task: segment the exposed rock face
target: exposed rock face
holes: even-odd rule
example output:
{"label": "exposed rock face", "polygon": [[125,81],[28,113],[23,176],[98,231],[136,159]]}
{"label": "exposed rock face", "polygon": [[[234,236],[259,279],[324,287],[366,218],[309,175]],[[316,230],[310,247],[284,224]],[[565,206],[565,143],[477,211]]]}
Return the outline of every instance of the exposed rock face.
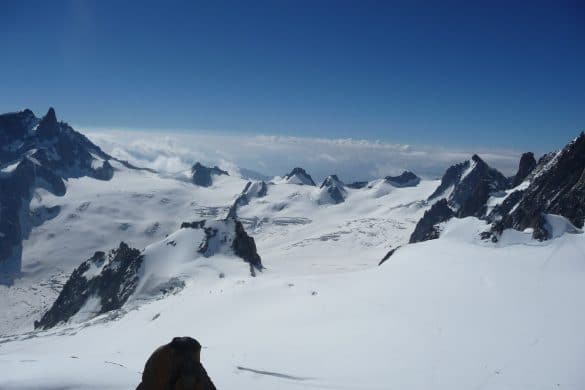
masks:
{"label": "exposed rock face", "polygon": [[356,181],[358,182],[354,182],[347,185],[348,188],[356,189],[360,189],[365,187],[369,184],[368,183],[367,181]]}
{"label": "exposed rock face", "polygon": [[385,181],[395,187],[410,187],[418,185],[420,182],[420,178],[412,172],[408,171],[404,171],[403,173],[398,176],[386,176]]}
{"label": "exposed rock face", "polygon": [[381,265],[393,256],[394,254],[401,246],[400,246],[390,249],[378,264],[379,267]]}
{"label": "exposed rock face", "polygon": [[97,252],[89,259],[85,261],[75,269],[63,288],[57,299],[48,312],[44,314],[40,321],[35,321],[35,328],[48,329],[62,322],[66,322],[81,310],[91,298],[98,300],[98,304],[93,309],[92,315],[96,315],[121,308],[134,291],[138,282],[138,272],[143,260],[141,252],[121,242],[118,248],[110,251],[107,255],[103,252]]}
{"label": "exposed rock face", "polygon": [[257,182],[253,182],[249,181],[240,195],[236,199],[233,204],[230,208],[228,212],[228,218],[237,218],[237,211],[238,207],[241,207],[249,204],[250,200],[254,198],[261,198],[267,195],[268,188],[267,184],[263,181]]}
{"label": "exposed rock face", "polygon": [[284,176],[285,180],[289,183],[293,184],[306,185],[316,186],[316,185],[311,176],[302,168],[296,167],[288,174]]}
{"label": "exposed rock face", "polygon": [[454,210],[457,217],[462,217],[473,216],[480,217],[484,215],[486,211],[485,206],[488,199],[491,194],[509,188],[508,180],[497,170],[488,166],[479,156],[473,155],[471,160],[457,164],[449,168],[443,177],[440,185],[429,198],[429,201],[439,197],[445,197],[448,201],[450,207]]}
{"label": "exposed rock face", "polygon": [[[130,247],[122,241],[118,248],[107,253],[97,252],[73,271],[57,299],[48,312],[43,315],[40,321],[35,322],[35,328],[48,329],[60,323],[69,321],[74,315],[78,321],[87,320],[100,314],[120,309],[132,297],[148,298],[175,292],[184,287],[185,283],[181,276],[173,273],[177,264],[197,262],[197,256],[192,257],[195,252],[204,257],[211,257],[217,254],[232,255],[238,256],[249,265],[251,275],[255,276],[257,271],[264,270],[253,238],[248,235],[239,221],[227,220],[186,222],[181,225],[181,229],[191,229],[202,230],[204,234],[188,234],[183,230],[174,233],[173,239],[168,238],[148,247],[142,252]],[[169,273],[165,274],[160,265],[170,261]],[[202,241],[192,241],[193,236]],[[185,250],[193,245],[193,251]],[[186,257],[185,252],[191,253]]]}
{"label": "exposed rock face", "polygon": [[38,119],[30,110],[0,115],[0,206],[0,271],[0,283],[10,284],[20,271],[22,240],[27,238],[31,227],[35,222],[31,220],[29,205],[34,192],[38,188],[43,188],[58,196],[65,195],[64,179],[86,176],[101,180],[109,180],[115,172],[109,162],[112,158],[82,135],[74,130],[65,123],[57,121],[55,111],[51,108],[42,119]]}
{"label": "exposed rock face", "polygon": [[543,220],[543,214],[553,214],[560,215],[566,218],[574,225],[580,228],[584,226],[585,212],[585,132],[580,135],[552,158],[548,157],[540,161],[530,184],[521,194],[515,204],[511,199],[505,210],[499,212],[500,219],[494,222],[493,232],[500,233],[507,228],[511,228],[522,231],[527,228],[534,228],[533,237],[537,239],[546,239],[550,235]]}
{"label": "exposed rock face", "polygon": [[197,185],[203,187],[210,187],[213,183],[212,176],[229,175],[227,171],[221,170],[219,167],[215,166],[211,168],[203,165],[198,162],[191,168],[192,178],[192,182]]}
{"label": "exposed rock face", "polygon": [[320,187],[322,193],[319,202],[322,203],[328,203],[337,204],[341,203],[345,201],[346,192],[344,184],[338,177],[337,175],[329,175],[323,182]]}
{"label": "exposed rock face", "polygon": [[533,171],[537,164],[533,152],[527,152],[522,155],[519,164],[518,170],[516,174],[512,177],[510,179],[511,186],[512,188],[517,186],[525,180],[528,176]]}
{"label": "exposed rock face", "polygon": [[417,224],[410,238],[409,243],[415,243],[438,238],[440,233],[438,225],[443,222],[445,222],[454,216],[454,211],[450,208],[446,199],[442,199],[437,202],[428,210]]}
{"label": "exposed rock face", "polygon": [[261,271],[264,268],[261,262],[261,258],[257,252],[254,239],[247,234],[241,222],[233,219],[226,219],[218,221],[206,221],[206,220],[182,223],[181,228],[203,229],[205,234],[205,238],[198,248],[198,252],[207,257],[211,257],[217,253],[228,248],[237,256],[241,258],[250,265],[251,276],[255,276],[255,270]]}
{"label": "exposed rock face", "polygon": [[17,276],[20,271],[22,250],[22,240],[27,238],[33,225],[30,214],[29,206],[35,188],[42,188],[58,196],[64,196],[66,189],[63,180],[48,169],[38,164],[34,157],[26,157],[15,166],[14,170],[8,173],[0,172],[0,282],[10,284],[12,279]]}
{"label": "exposed rock face", "polygon": [[258,254],[254,239],[247,234],[241,222],[239,221],[235,221],[235,236],[232,243],[232,248],[235,254],[240,257],[245,261],[250,264],[250,271],[253,277],[255,275],[255,269],[262,270],[263,268],[259,254]]}

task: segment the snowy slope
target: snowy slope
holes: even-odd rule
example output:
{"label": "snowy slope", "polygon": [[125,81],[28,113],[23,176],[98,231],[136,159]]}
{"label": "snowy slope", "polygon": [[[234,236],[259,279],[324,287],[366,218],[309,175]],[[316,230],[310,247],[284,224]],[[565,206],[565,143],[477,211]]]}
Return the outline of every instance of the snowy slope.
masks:
{"label": "snowy slope", "polygon": [[228,273],[225,278],[200,278],[178,294],[145,305],[116,321],[93,320],[91,326],[79,325],[20,336],[15,340],[3,340],[0,349],[0,389],[44,388],[127,389],[137,385],[145,360],[154,348],[177,335],[193,335],[203,344],[203,362],[219,389],[284,389],[317,388],[346,389],[582,389],[585,381],[582,365],[585,346],[585,293],[584,234],[566,234],[542,243],[531,240],[528,233],[508,232],[515,237],[509,242],[503,239],[498,244],[477,240],[477,233],[485,229],[484,223],[472,218],[448,221],[440,239],[402,247],[384,266],[344,273],[291,274],[287,269],[274,266],[263,273],[262,277],[244,279],[236,273]]}
{"label": "snowy slope", "polygon": [[423,181],[416,187],[397,188],[380,179],[361,189],[346,188],[346,200],[339,204],[322,204],[322,189],[311,186],[282,183],[269,185],[266,196],[251,199],[248,204],[238,208],[238,215],[249,233],[255,237],[259,252],[265,260],[264,265],[269,268],[285,269],[289,272],[311,274],[326,272],[343,272],[375,266],[389,248],[406,243],[416,223],[428,206],[425,200],[438,185],[438,181]]}
{"label": "snowy slope", "polygon": [[0,286],[0,307],[6,308],[0,317],[0,335],[32,328],[33,320],[38,318],[56,298],[62,285],[71,271],[97,250],[109,250],[124,241],[140,250],[177,230],[183,221],[221,218],[225,216],[229,207],[246,183],[242,178],[231,176],[218,176],[211,187],[198,187],[189,182],[163,177],[155,173],[128,169],[113,161],[112,165],[117,171],[110,181],[100,181],[87,177],[66,181],[67,192],[60,198],[42,189],[36,190],[30,208],[33,214],[42,214],[43,210],[58,206],[60,211],[57,216],[44,222],[33,229],[29,237],[23,243],[22,277],[16,280],[13,287]]}

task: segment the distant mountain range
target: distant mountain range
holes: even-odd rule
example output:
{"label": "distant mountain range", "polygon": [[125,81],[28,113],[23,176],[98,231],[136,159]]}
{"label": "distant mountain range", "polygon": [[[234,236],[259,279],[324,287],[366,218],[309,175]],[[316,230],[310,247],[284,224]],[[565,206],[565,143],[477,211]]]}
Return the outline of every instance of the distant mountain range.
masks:
{"label": "distant mountain range", "polygon": [[[547,154],[536,160],[532,153],[522,154],[516,174],[508,178],[476,155],[448,168],[439,183],[424,181],[411,171],[374,180],[346,184],[335,174],[326,177],[319,187],[305,169],[296,167],[286,174],[270,180],[253,172],[242,172],[240,177],[234,177],[218,166],[209,167],[197,162],[190,170],[188,187],[180,187],[182,199],[188,199],[191,192],[198,191],[186,210],[199,210],[203,219],[181,225],[179,230],[157,240],[152,239],[145,249],[134,248],[120,239],[113,247],[93,247],[92,253],[72,253],[77,264],[52,305],[34,325],[38,328],[49,328],[73,318],[88,318],[119,309],[142,294],[154,297],[178,291],[185,285],[185,276],[195,272],[191,267],[197,259],[227,257],[230,261],[247,263],[251,276],[264,268],[254,240],[246,231],[260,232],[270,223],[276,235],[282,227],[309,225],[321,210],[329,210],[326,218],[341,218],[345,215],[353,215],[336,231],[292,243],[290,247],[302,247],[315,242],[335,242],[345,235],[364,234],[369,238],[365,246],[379,245],[381,231],[375,218],[397,210],[411,219],[412,228],[399,244],[414,243],[440,238],[444,224],[452,219],[473,217],[489,223],[489,227],[478,236],[496,243],[506,229],[530,232],[535,240],[546,240],[554,237],[554,221],[549,215],[564,217],[576,230],[583,228],[585,215],[585,136],[583,132],[560,151]],[[63,215],[61,202],[43,203],[31,208],[39,192],[63,199],[68,193],[70,180],[83,178],[108,183],[119,173],[146,189],[155,182],[156,172],[138,167],[112,157],[64,122],[59,122],[52,107],[43,118],[37,118],[30,110],[0,115],[0,282],[9,286],[21,276],[23,245],[32,231]],[[113,221],[141,200],[155,195],[137,193],[134,201],[115,207],[101,206],[97,213],[109,212]],[[380,213],[379,208],[394,193],[400,193],[404,200]],[[161,227],[157,219],[141,236],[154,236]],[[393,220],[396,225],[392,234],[406,229],[403,221]],[[121,233],[133,226],[131,221],[119,224]],[[88,200],[77,207],[79,214],[91,206]],[[200,205],[202,195],[209,204],[221,199],[217,206]],[[159,200],[159,207],[175,200],[166,196]],[[168,186],[171,179],[158,179],[156,186]],[[384,261],[395,253],[397,246],[394,241]],[[170,219],[184,220],[186,216],[167,214]],[[110,245],[116,237],[115,233],[107,232]],[[73,212],[65,220],[81,218]],[[154,175],[149,179],[139,176],[145,173]],[[108,195],[116,203],[116,195]],[[172,194],[180,190],[173,187]]]}

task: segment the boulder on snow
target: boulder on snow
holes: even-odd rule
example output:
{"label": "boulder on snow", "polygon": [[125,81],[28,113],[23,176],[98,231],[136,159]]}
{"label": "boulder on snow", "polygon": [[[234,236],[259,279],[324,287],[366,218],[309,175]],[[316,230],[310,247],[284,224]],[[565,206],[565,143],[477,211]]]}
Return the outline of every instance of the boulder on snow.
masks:
{"label": "boulder on snow", "polygon": [[190,337],[175,337],[171,342],[156,349],[148,359],[143,370],[141,383],[138,385],[137,390],[181,389],[213,390],[217,389],[201,363],[201,344],[196,340]]}

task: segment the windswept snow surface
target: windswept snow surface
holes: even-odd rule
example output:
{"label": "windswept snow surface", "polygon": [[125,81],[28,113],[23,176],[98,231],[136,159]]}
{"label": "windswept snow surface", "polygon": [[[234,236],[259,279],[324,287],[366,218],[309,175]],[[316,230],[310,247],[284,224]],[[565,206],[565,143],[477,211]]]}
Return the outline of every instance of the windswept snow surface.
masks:
{"label": "windswept snow surface", "polygon": [[[319,188],[283,183],[268,185],[267,195],[238,208],[237,214],[256,243],[266,269],[252,279],[245,263],[223,253],[208,257],[195,256],[201,231],[182,229],[174,233],[182,221],[222,218],[247,182],[234,176],[217,177],[211,189],[145,172],[130,171],[119,168],[111,182],[88,179],[69,180],[67,193],[62,199],[39,191],[30,209],[61,206],[59,215],[35,228],[24,245],[24,274],[14,287],[0,290],[2,336],[0,340],[0,389],[128,389],[137,386],[144,363],[155,348],[177,336],[193,336],[203,344],[202,359],[209,374],[220,389],[515,389],[581,389],[585,387],[585,243],[585,235],[569,227],[561,216],[546,216],[555,233],[553,240],[534,242],[529,233],[506,231],[497,244],[477,238],[488,226],[474,218],[454,219],[444,225],[441,239],[401,247],[380,267],[375,266],[390,247],[406,243],[416,223],[429,205],[424,201],[438,185],[438,181],[423,181],[416,187],[398,188],[376,181],[361,189],[348,189],[345,203],[319,205]],[[93,309],[88,304],[74,321],[47,331],[31,331],[32,323],[55,299],[61,284],[74,267],[97,251],[115,248],[121,239],[145,251],[148,272],[130,305],[118,312],[108,313],[80,323]],[[148,299],[150,288],[178,275],[185,281],[185,288],[162,299]]]}
{"label": "windswept snow surface", "polygon": [[115,321],[105,321],[99,317],[84,325],[77,325],[5,339],[0,346],[0,389],[65,388],[127,389],[137,385],[145,361],[154,348],[178,335],[194,335],[203,345],[203,362],[218,388],[227,389],[514,389],[582,389],[585,383],[585,373],[582,369],[585,349],[585,242],[583,234],[566,234],[544,243],[533,242],[527,234],[513,244],[479,242],[477,233],[486,227],[474,218],[447,222],[442,239],[402,247],[385,265],[353,272],[309,274],[290,273],[274,266],[255,279],[229,273],[223,278],[202,278],[192,282],[179,294],[141,306]]}

